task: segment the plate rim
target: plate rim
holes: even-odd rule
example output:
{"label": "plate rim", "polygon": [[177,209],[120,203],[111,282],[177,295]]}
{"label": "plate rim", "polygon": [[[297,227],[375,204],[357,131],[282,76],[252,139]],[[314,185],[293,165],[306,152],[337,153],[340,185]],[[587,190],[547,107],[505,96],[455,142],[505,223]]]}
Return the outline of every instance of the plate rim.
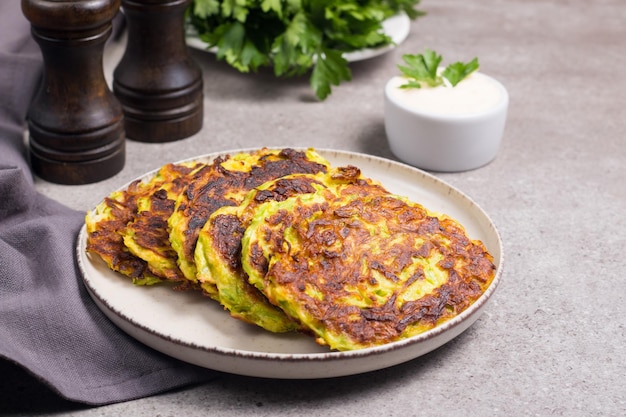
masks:
{"label": "plate rim", "polygon": [[[492,297],[502,280],[504,261],[503,243],[498,228],[486,212],[469,196],[454,186],[428,172],[397,161],[374,155],[350,151],[325,148],[313,148],[324,157],[332,155],[336,157],[357,158],[373,161],[379,164],[387,164],[393,167],[411,172],[434,182],[437,186],[446,188],[465,200],[486,219],[496,241],[498,254],[494,279],[485,292],[463,312],[448,321],[425,332],[408,338],[378,346],[355,350],[302,353],[289,353],[250,351],[220,346],[203,346],[174,338],[155,331],[148,326],[123,313],[98,294],[98,289],[93,287],[83,262],[91,262],[85,251],[86,227],[84,223],[79,232],[76,247],[77,261],[83,282],[90,296],[101,311],[120,328],[131,336],[143,343],[170,356],[208,368],[243,375],[270,377],[303,379],[350,375],[386,367],[417,358],[445,344],[462,333],[478,319],[484,307]],[[195,352],[256,362],[303,363],[313,363],[355,360],[373,356],[385,355],[391,352],[409,348],[437,338],[454,329],[459,331],[443,343],[435,343],[432,348],[394,363],[381,367],[361,365],[360,369],[349,371],[336,371],[325,376],[305,375],[290,376],[280,375],[267,375],[263,372],[249,372],[224,369],[191,360],[184,354],[179,355],[155,346],[149,339],[154,336],[161,342],[191,350]],[[192,161],[209,161],[219,156],[241,152],[251,152],[262,147],[249,147],[213,152],[179,160],[171,163],[177,164]],[[134,181],[147,179],[158,171],[158,167],[126,183],[115,190],[123,190]],[[298,150],[305,150],[311,148],[289,147]],[[287,147],[265,146],[270,149]],[[147,333],[137,335],[137,331]],[[128,329],[124,324],[133,327]]]}

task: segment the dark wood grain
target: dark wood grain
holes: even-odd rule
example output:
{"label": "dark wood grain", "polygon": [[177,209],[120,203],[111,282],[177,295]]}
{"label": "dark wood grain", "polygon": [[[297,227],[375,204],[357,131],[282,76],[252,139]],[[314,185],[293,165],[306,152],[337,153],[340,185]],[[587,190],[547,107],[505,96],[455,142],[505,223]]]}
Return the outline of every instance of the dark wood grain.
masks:
{"label": "dark wood grain", "polygon": [[32,35],[39,45],[43,56],[44,68],[42,84],[29,109],[28,116],[30,159],[34,173],[48,181],[65,184],[82,184],[96,182],[114,175],[125,166],[125,136],[123,112],[119,102],[108,87],[104,77],[102,60],[104,45],[112,30],[112,19],[119,12],[120,0],[99,0],[64,2],[45,0],[22,0],[22,11],[30,22]]}
{"label": "dark wood grain", "polygon": [[122,0],[122,5],[128,28],[128,39],[124,55],[114,72],[113,91],[122,103],[126,121],[126,130],[128,138],[145,142],[168,142],[185,138],[199,131],[203,122],[203,83],[201,69],[191,57],[185,42],[184,23],[184,12],[191,0]]}

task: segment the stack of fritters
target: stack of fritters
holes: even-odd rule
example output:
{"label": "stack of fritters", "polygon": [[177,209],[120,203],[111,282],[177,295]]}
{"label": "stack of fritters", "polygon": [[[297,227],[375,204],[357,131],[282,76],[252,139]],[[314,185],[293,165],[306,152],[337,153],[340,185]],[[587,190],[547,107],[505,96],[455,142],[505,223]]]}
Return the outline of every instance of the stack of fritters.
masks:
{"label": "stack of fritters", "polygon": [[247,194],[243,202],[237,206],[224,206],[213,213],[200,232],[195,251],[195,263],[198,268],[197,278],[203,287],[207,285],[216,289],[221,303],[233,316],[258,325],[271,331],[279,332],[297,329],[306,331],[299,321],[288,315],[248,281],[247,274],[242,268],[242,239],[245,232],[255,217],[263,214],[263,207],[286,201],[294,201],[294,197],[314,194],[322,189],[331,192],[337,190],[352,189],[359,186],[368,193],[385,192],[381,186],[361,177],[360,171],[354,167],[340,167],[316,174],[294,174],[266,182]]}
{"label": "stack of fritters", "polygon": [[[192,282],[197,282],[194,255],[198,234],[212,213],[221,207],[239,205],[248,191],[268,181],[295,173],[313,174],[326,171],[330,164],[315,151],[300,152],[290,149],[277,150],[263,149],[253,153],[240,153],[230,157],[226,156],[216,159],[213,164],[200,170],[191,180],[184,191],[177,197],[174,213],[168,218],[170,241],[178,256],[178,263],[185,277]],[[215,295],[215,287],[203,286],[208,295]]]}
{"label": "stack of fritters", "polygon": [[177,281],[177,288],[197,288],[224,306],[232,316],[274,332],[299,331],[312,334],[317,342],[337,350],[367,348],[410,337],[430,329],[462,312],[486,290],[496,274],[493,260],[481,242],[471,240],[459,224],[445,215],[430,212],[418,204],[390,193],[381,185],[363,176],[357,167],[334,167],[312,149],[306,151],[262,149],[255,152],[222,157],[206,164],[165,165],[151,180],[133,183],[126,190],[115,192],[87,216],[88,250],[101,256],[111,268],[131,277],[138,283]]}

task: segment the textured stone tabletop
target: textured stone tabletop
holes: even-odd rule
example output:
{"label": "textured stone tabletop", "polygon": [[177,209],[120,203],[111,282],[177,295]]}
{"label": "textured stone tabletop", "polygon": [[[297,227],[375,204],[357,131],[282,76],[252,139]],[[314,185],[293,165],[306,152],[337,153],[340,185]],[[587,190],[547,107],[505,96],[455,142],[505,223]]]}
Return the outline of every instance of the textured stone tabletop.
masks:
{"label": "textured stone tabletop", "polygon": [[[209,53],[194,50],[193,55],[204,71],[205,114],[203,130],[189,139],[165,144],[127,143],[127,165],[123,171],[107,181],[83,186],[60,186],[37,180],[37,190],[82,211],[90,208],[112,190],[165,163],[215,151],[262,146],[307,146],[355,151],[392,159],[383,125],[383,86],[395,74],[402,54],[434,49],[451,61],[479,57],[482,71],[500,80],[510,93],[509,115],[503,143],[496,159],[485,167],[468,172],[436,175],[469,195],[491,216],[502,236],[506,260],[503,281],[481,318],[466,332],[441,348],[404,364],[366,374],[331,379],[286,381],[261,379],[224,374],[210,383],[135,401],[95,408],[86,408],[62,401],[39,385],[23,387],[15,393],[16,412],[85,416],[116,415],[157,416],[304,416],[408,416],[509,415],[626,416],[626,206],[626,76],[626,8],[621,0],[577,1],[423,0],[421,7],[428,15],[413,22],[408,39],[386,55],[352,64],[353,80],[336,88],[324,103],[316,100],[309,89],[307,78],[278,80],[268,71],[244,75],[235,71]],[[111,44],[104,62],[109,74],[123,50],[123,44]],[[29,395],[33,398],[28,410],[22,409]]]}

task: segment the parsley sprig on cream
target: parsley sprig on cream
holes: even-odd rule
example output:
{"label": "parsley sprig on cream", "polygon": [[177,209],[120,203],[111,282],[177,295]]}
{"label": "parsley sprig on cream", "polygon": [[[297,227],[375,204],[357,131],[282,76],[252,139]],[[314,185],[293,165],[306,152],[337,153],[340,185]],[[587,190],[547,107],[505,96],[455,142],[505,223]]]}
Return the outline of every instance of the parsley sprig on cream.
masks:
{"label": "parsley sprig on cream", "polygon": [[449,84],[453,87],[479,68],[478,58],[475,58],[466,64],[460,61],[447,66],[442,72],[438,70],[443,57],[432,50],[426,48],[423,54],[418,54],[414,55],[408,54],[403,55],[402,58],[406,65],[398,65],[399,69],[409,80],[399,88],[421,88],[423,83],[431,87]]}

